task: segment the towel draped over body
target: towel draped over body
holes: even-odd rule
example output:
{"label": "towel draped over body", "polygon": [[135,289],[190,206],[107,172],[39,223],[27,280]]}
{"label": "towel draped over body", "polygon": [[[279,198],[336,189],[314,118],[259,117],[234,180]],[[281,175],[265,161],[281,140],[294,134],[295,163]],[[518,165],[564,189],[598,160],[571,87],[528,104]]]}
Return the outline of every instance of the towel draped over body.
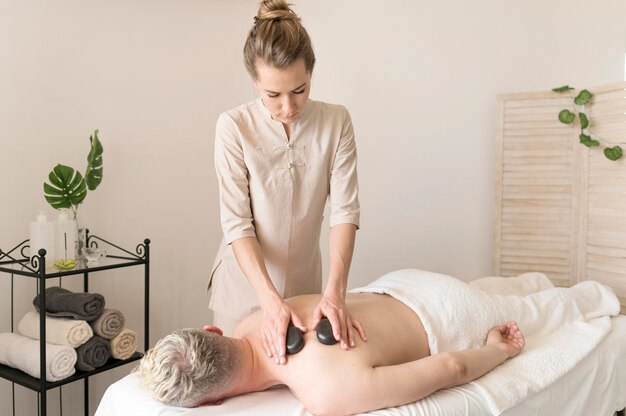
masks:
{"label": "towel draped over body", "polygon": [[[412,269],[407,269],[388,273],[365,287],[354,289],[350,292],[385,293],[404,303],[418,315],[426,331],[431,354],[447,351],[455,351],[482,346],[489,329],[510,320],[516,320],[526,339],[526,348],[522,353],[480,378],[470,383],[471,389],[485,398],[493,415],[497,415],[529,396],[547,387],[569,371],[601,341],[611,328],[610,315],[618,315],[620,308],[619,301],[611,289],[595,281],[585,281],[568,288],[550,288],[542,291],[548,280],[531,274],[509,279],[525,296],[490,294],[449,276]],[[514,279],[527,280],[519,282],[515,285]]]}

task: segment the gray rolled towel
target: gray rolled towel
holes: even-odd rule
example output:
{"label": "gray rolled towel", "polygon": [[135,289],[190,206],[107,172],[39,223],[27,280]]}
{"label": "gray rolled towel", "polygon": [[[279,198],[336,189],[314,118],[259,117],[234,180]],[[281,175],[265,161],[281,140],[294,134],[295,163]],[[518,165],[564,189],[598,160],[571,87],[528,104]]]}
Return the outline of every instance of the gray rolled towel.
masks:
{"label": "gray rolled towel", "polygon": [[80,371],[92,371],[97,368],[103,366],[111,356],[110,342],[96,335],[94,335],[90,340],[76,349],[77,357],[75,368]]}
{"label": "gray rolled towel", "polygon": [[[75,293],[60,287],[50,287],[45,290],[46,315],[57,317],[67,317],[84,320],[89,322],[98,318],[104,309],[105,301],[102,295],[95,293]],[[33,303],[38,312],[40,311],[39,302],[39,296],[35,296]]]}
{"label": "gray rolled towel", "polygon": [[90,324],[95,334],[105,339],[110,340],[114,338],[124,329],[125,323],[125,318],[122,312],[116,309],[111,309],[105,308],[100,316]]}

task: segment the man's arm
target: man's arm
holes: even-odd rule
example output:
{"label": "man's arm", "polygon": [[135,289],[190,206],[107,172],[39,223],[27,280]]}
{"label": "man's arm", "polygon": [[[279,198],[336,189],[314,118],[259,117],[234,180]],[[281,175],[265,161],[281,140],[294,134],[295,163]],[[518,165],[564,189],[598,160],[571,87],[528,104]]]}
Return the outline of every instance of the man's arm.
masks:
{"label": "man's arm", "polygon": [[339,389],[331,383],[327,383],[329,389],[324,389],[309,403],[304,402],[308,410],[317,415],[332,414],[348,414],[371,411],[383,408],[398,406],[419,400],[441,389],[453,387],[477,379],[520,352],[524,346],[524,339],[515,322],[511,321],[499,327],[495,327],[489,332],[486,345],[479,348],[455,352],[445,352],[414,361],[397,365],[362,369],[361,373],[353,373],[348,376],[352,381],[342,380],[343,388]]}

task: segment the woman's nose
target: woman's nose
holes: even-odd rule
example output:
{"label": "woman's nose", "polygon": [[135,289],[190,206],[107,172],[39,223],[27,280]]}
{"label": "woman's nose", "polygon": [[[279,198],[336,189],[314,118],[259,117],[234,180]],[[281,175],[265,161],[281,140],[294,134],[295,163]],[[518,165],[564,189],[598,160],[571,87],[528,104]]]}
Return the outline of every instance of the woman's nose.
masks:
{"label": "woman's nose", "polygon": [[287,115],[289,115],[293,113],[295,108],[295,100],[291,97],[288,96],[283,100],[282,105],[282,112]]}

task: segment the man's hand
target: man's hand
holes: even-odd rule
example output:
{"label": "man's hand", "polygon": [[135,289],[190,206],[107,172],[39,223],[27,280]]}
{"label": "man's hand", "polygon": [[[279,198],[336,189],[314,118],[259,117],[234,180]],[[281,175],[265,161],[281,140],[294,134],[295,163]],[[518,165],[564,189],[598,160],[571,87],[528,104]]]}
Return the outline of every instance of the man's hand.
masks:
{"label": "man's hand", "polygon": [[508,358],[518,355],[525,348],[525,339],[515,321],[509,321],[504,324],[493,328],[489,331],[487,336],[486,345],[497,348],[505,352]]}
{"label": "man's hand", "polygon": [[290,321],[295,326],[302,330],[303,334],[307,329],[298,316],[289,306],[284,300],[277,296],[272,297],[262,305],[263,312],[262,335],[262,339],[264,348],[268,357],[273,359],[278,364],[286,364],[286,339],[287,331]]}
{"label": "man's hand", "polygon": [[340,342],[343,349],[347,350],[351,347],[355,347],[354,332],[355,328],[363,341],[367,341],[364,329],[360,322],[352,318],[346,306],[344,298],[340,296],[330,295],[325,294],[320,301],[313,314],[313,322],[312,329],[315,330],[321,319],[324,317],[328,318],[332,326],[335,339]]}

